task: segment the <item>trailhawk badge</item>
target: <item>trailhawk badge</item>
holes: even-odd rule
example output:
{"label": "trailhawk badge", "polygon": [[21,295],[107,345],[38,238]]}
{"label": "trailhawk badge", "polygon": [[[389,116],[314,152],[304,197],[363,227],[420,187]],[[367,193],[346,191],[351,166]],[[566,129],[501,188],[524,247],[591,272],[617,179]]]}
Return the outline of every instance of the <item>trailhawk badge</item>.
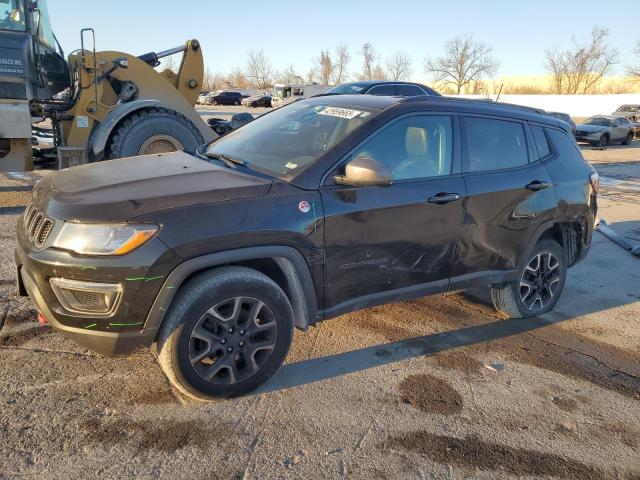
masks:
{"label": "trailhawk badge", "polygon": [[309,212],[311,208],[309,203],[306,201],[301,201],[298,206],[299,210],[303,213],[307,213]]}

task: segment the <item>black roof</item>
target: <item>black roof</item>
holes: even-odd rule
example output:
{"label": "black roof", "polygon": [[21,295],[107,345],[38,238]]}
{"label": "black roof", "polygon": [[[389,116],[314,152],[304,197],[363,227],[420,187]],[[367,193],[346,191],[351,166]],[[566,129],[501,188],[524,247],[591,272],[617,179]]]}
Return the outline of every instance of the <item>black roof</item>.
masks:
{"label": "black roof", "polygon": [[404,97],[368,95],[357,94],[349,95],[321,94],[301,101],[306,103],[338,106],[346,108],[361,108],[374,111],[380,111],[392,108],[402,108],[408,111],[423,108],[427,110],[445,109],[456,112],[473,113],[492,115],[504,115],[515,118],[549,124],[555,126],[559,126],[559,120],[549,115],[543,110],[525,106],[498,102],[487,99],[470,99],[442,96],[426,96]]}

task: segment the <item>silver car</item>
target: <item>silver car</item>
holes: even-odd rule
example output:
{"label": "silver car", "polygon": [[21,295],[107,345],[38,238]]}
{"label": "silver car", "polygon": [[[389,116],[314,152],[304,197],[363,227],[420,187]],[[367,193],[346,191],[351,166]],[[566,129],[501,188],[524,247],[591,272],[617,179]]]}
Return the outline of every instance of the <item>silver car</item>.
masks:
{"label": "silver car", "polygon": [[634,135],[633,127],[630,121],[624,117],[618,117],[610,115],[597,115],[589,118],[582,123],[576,125],[575,135],[576,141],[589,143],[595,146],[604,147],[613,142],[620,142],[624,145],[628,145],[632,142]]}

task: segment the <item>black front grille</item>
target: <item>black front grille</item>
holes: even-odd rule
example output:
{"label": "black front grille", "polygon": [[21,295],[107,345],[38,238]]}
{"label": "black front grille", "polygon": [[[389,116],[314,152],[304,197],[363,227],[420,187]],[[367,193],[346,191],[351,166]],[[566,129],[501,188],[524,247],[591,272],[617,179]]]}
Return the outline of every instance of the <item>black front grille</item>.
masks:
{"label": "black front grille", "polygon": [[31,202],[25,210],[23,217],[23,227],[26,237],[37,247],[42,247],[45,243],[55,224],[53,220],[48,217],[42,212],[37,209]]}

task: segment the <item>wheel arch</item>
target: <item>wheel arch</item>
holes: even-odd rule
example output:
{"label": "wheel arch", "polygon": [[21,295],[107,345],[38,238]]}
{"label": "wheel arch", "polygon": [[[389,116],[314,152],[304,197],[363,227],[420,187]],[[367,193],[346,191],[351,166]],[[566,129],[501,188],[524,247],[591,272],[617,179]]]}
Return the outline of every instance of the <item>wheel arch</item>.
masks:
{"label": "wheel arch", "polygon": [[160,106],[160,101],[152,99],[142,99],[119,105],[107,115],[103,121],[97,124],[91,134],[89,141],[88,149],[90,161],[99,161],[104,159],[107,144],[112,134],[122,122],[130,115],[140,110],[147,108]]}
{"label": "wheel arch", "polygon": [[143,330],[157,333],[163,323],[167,311],[181,286],[191,278],[207,270],[218,267],[234,265],[252,268],[266,275],[277,283],[285,291],[292,305],[294,316],[294,325],[302,330],[306,330],[310,324],[314,324],[318,308],[315,287],[307,264],[302,255],[293,247],[283,246],[263,246],[245,248],[211,254],[190,259],[177,266],[166,279],[147,316]]}
{"label": "wheel arch", "polygon": [[575,264],[581,258],[582,250],[585,245],[587,229],[587,222],[585,218],[579,215],[572,219],[556,219],[545,222],[539,226],[529,242],[523,256],[520,260],[519,264],[519,268],[523,268],[525,263],[531,254],[537,243],[541,240],[547,238],[557,241],[563,249],[567,258],[569,267]]}

